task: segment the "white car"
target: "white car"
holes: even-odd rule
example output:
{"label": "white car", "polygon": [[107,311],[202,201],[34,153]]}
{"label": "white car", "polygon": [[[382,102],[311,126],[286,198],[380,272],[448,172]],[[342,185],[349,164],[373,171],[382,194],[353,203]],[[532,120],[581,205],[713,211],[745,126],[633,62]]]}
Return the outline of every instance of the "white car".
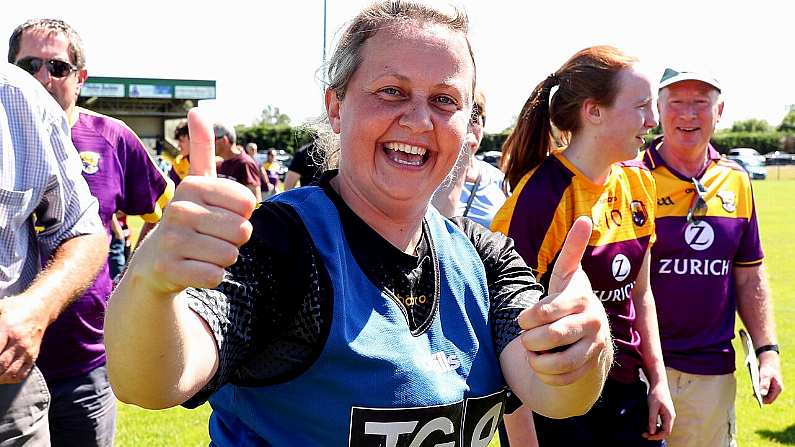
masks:
{"label": "white car", "polygon": [[735,149],[730,149],[726,157],[732,159],[737,158],[752,158],[763,164],[764,164],[765,158],[756,150],[752,148],[733,148]]}
{"label": "white car", "polygon": [[765,157],[759,154],[755,149],[749,148],[735,148],[728,151],[727,158],[736,162],[742,166],[748,173],[751,179],[766,179],[768,174],[767,169],[765,166]]}

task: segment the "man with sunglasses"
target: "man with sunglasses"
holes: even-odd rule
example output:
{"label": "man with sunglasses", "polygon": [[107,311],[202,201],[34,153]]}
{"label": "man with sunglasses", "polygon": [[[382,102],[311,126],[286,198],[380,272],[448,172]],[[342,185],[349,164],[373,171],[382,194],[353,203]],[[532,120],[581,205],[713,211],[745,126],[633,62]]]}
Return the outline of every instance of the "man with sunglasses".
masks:
{"label": "man with sunglasses", "polygon": [[[71,129],[71,137],[82,161],[84,178],[99,203],[99,214],[110,241],[112,216],[117,210],[129,215],[140,215],[151,226],[159,220],[163,209],[173,193],[173,183],[158,170],[138,137],[121,121],[77,107],[76,102],[81,88],[86,79],[85,56],[80,37],[69,25],[60,20],[39,19],[26,22],[15,29],[10,38],[8,60],[27,71],[46,88],[66,113]],[[49,413],[50,438],[52,445],[109,446],[113,441],[115,422],[115,399],[107,379],[105,350],[103,340],[103,319],[112,284],[106,262],[92,285],[49,326],[42,340],[37,365],[43,373],[52,398]]]}
{"label": "man with sunglasses", "polygon": [[657,186],[657,241],[652,249],[651,284],[656,301],[662,347],[670,389],[678,419],[667,441],[670,447],[693,446],[706,447],[735,445],[736,427],[734,412],[736,385],[733,374],[735,363],[732,343],[736,310],[752,337],[760,365],[761,390],[766,404],[772,403],[782,391],[783,384],[774,324],[771,295],[763,265],[763,255],[749,176],[739,165],[722,157],[709,142],[723,110],[720,84],[712,77],[701,73],[668,68],[661,78],[658,105],[663,133],[643,155],[643,160],[654,176]]}

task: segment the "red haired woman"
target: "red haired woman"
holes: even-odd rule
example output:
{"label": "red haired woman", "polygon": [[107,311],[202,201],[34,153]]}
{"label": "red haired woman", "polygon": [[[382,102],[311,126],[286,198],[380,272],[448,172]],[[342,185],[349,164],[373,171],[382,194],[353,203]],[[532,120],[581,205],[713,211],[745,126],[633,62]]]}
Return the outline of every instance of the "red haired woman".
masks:
{"label": "red haired woman", "polygon": [[[547,283],[568,230],[579,216],[589,216],[595,225],[582,264],[608,314],[617,351],[616,359],[600,399],[586,415],[556,421],[536,413],[534,420],[540,446],[601,445],[644,446],[660,445],[670,432],[674,418],[674,411],[666,379],[659,339],[655,306],[649,283],[649,252],[654,240],[655,187],[650,173],[639,163],[632,161],[643,142],[642,136],[657,124],[652,111],[652,95],[649,80],[634,68],[637,60],[612,47],[598,46],[581,50],[535,88],[522,110],[516,127],[504,145],[503,166],[514,193],[495,217],[491,228],[513,237],[517,250],[529,266],[537,271],[542,285]],[[526,439],[532,427],[529,410],[522,409],[505,418],[507,430],[513,439]],[[559,149],[553,145],[553,125],[568,142],[567,148]]]}

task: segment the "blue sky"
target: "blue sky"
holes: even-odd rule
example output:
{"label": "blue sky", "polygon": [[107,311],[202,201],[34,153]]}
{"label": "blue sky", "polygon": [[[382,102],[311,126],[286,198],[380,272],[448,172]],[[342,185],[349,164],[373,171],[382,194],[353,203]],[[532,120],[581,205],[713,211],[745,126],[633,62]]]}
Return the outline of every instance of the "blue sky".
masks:
{"label": "blue sky", "polygon": [[[792,55],[792,19],[795,15],[795,2],[767,0],[736,2],[677,0],[658,2],[616,0],[607,2],[564,0],[541,2],[462,0],[470,16],[480,84],[488,96],[489,116],[487,131],[496,132],[510,125],[534,85],[563,63],[575,51],[594,44],[612,44],[640,58],[653,79],[657,79],[667,64],[697,65],[710,69],[723,82],[726,105],[721,126],[729,126],[733,121],[755,117],[778,125],[789,104],[795,104],[795,61]],[[78,30],[86,45],[89,74],[103,76],[216,79],[218,100],[203,104],[231,123],[251,123],[265,105],[277,106],[297,123],[322,111],[322,87],[316,76],[322,60],[323,24],[323,0],[303,0],[252,2],[227,0],[198,8],[197,2],[139,0],[135,2],[63,1],[40,0],[16,3],[0,15],[1,50],[7,54],[7,39],[14,27],[32,16],[63,18]],[[328,39],[330,43],[341,26],[366,2],[361,0],[328,0]]]}

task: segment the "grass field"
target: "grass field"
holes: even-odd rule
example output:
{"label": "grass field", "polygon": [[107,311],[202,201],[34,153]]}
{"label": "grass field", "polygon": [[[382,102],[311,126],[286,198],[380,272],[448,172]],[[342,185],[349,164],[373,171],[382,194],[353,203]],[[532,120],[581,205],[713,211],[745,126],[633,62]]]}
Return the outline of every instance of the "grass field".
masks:
{"label": "grass field", "polygon": [[[795,445],[795,387],[795,357],[792,353],[795,348],[795,327],[792,323],[795,318],[795,227],[793,223],[795,199],[795,167],[788,166],[781,169],[781,181],[776,181],[776,167],[770,167],[769,180],[754,182],[755,195],[763,245],[766,255],[766,263],[774,298],[778,338],[781,349],[785,391],[774,404],[760,409],[752,396],[745,366],[737,361],[738,395],[737,399],[738,441],[741,446],[766,446]],[[734,343],[738,352],[743,352],[738,343]]]}
{"label": "grass field", "polygon": [[[753,398],[745,367],[738,362],[738,386],[737,407],[738,439],[740,447],[761,447],[795,445],[795,324],[791,324],[795,319],[795,226],[791,220],[795,213],[795,166],[786,166],[777,171],[778,167],[770,167],[768,181],[754,181],[755,195],[763,243],[766,253],[766,263],[773,291],[779,343],[781,347],[785,390],[774,405],[760,409]],[[207,421],[210,409],[205,405],[196,410],[175,409],[159,411],[142,410],[136,407],[120,404],[116,444],[121,447],[132,446],[206,446],[209,441],[207,434]],[[133,218],[130,223],[135,229],[141,224]],[[495,440],[489,446],[494,447],[500,444]],[[743,351],[736,345],[738,352]]]}

